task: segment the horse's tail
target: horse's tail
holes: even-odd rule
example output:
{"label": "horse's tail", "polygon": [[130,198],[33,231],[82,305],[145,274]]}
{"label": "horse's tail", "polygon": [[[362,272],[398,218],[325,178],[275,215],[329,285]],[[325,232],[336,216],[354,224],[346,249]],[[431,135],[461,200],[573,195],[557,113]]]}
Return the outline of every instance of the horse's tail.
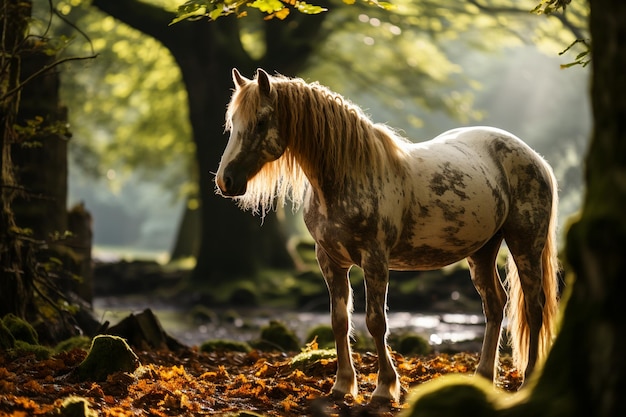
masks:
{"label": "horse's tail", "polygon": [[[546,357],[556,331],[556,319],[558,312],[558,278],[559,266],[556,237],[558,202],[558,198],[556,180],[552,171],[548,166],[547,170],[550,177],[553,196],[551,212],[547,236],[541,259],[543,273],[542,282],[543,302],[542,327],[539,335],[538,354],[539,361]],[[507,279],[509,287],[509,300],[506,314],[508,319],[509,336],[512,349],[512,357],[514,365],[521,373],[525,371],[528,361],[528,352],[530,341],[530,331],[526,316],[526,302],[518,274],[517,268],[512,256],[509,254],[507,262]]]}

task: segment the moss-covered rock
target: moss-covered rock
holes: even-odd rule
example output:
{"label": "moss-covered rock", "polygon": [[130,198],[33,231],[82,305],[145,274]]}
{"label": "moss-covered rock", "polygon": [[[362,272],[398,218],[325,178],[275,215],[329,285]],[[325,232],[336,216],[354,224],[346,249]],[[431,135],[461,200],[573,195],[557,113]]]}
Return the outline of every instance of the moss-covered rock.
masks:
{"label": "moss-covered rock", "polygon": [[211,339],[213,340],[208,340],[201,344],[199,348],[200,352],[234,352],[250,352],[252,349],[248,343],[231,340],[221,339]]}
{"label": "moss-covered rock", "polygon": [[389,343],[394,350],[403,355],[426,355],[432,352],[432,348],[427,340],[419,334],[411,333],[406,333],[390,339]]}
{"label": "moss-covered rock", "polygon": [[15,345],[15,339],[11,332],[6,326],[2,320],[0,320],[0,350],[7,350],[12,349]]}
{"label": "moss-covered rock", "polygon": [[98,335],[93,340],[88,355],[75,370],[75,374],[78,379],[82,381],[105,381],[107,376],[116,372],[133,372],[140,364],[138,357],[132,350],[123,338],[117,336],[107,335]]}
{"label": "moss-covered rock", "polygon": [[261,339],[258,341],[253,343],[253,347],[262,350],[269,351],[273,350],[294,351],[300,350],[301,345],[297,336],[281,322],[273,320],[269,322],[269,324],[261,328]]}
{"label": "moss-covered rock", "polygon": [[95,410],[91,409],[89,401],[85,398],[76,396],[71,396],[64,399],[60,407],[56,411],[56,415],[63,417],[96,417],[99,415]]}
{"label": "moss-covered rock", "polygon": [[307,335],[306,342],[309,343],[315,340],[318,346],[323,349],[329,349],[335,347],[335,341],[334,336],[331,325],[320,324],[310,329]]}
{"label": "moss-covered rock", "polygon": [[8,314],[3,317],[2,321],[8,329],[16,340],[20,340],[33,345],[38,345],[38,335],[32,325],[25,320],[18,317],[13,314]]}
{"label": "moss-covered rock", "polygon": [[497,401],[494,396],[495,392],[491,382],[483,378],[461,375],[447,375],[421,385],[414,389],[408,401],[410,405],[398,416],[403,417],[448,417],[469,416],[494,417],[498,415],[495,405]]}

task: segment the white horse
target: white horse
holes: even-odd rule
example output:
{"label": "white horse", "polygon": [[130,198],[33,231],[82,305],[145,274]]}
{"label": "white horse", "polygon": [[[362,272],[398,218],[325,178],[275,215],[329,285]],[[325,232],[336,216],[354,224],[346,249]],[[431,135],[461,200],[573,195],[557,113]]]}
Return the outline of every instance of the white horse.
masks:
{"label": "white horse", "polygon": [[[303,203],[305,222],[316,243],[316,256],[330,293],[332,326],[336,343],[338,367],[333,396],[358,393],[350,342],[352,300],[348,273],[353,264],[363,268],[366,287],[366,324],[375,342],[379,363],[378,382],[372,400],[399,400],[401,386],[387,346],[386,298],[389,270],[434,270],[466,258],[474,284],[483,301],[486,327],[477,373],[493,380],[502,320],[508,296],[508,316],[515,365],[528,377],[551,344],[557,307],[557,258],[556,241],[557,185],[551,167],[525,143],[506,131],[488,127],[454,129],[426,142],[414,144],[402,138],[386,126],[374,123],[356,106],[321,85],[269,74],[259,69],[254,80],[243,78],[235,68],[232,75],[236,87],[227,111],[226,127],[231,133],[215,179],[221,195],[235,198],[241,207],[265,214],[278,199],[281,204],[289,197],[296,207]],[[499,277],[495,259],[504,239],[509,249],[508,294]]]}

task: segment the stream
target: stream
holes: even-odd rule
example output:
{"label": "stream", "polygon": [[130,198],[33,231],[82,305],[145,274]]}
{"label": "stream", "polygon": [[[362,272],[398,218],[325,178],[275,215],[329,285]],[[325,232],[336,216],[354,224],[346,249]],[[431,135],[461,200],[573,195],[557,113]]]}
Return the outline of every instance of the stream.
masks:
{"label": "stream", "polygon": [[[270,308],[243,308],[186,310],[178,306],[173,306],[161,300],[153,300],[142,298],[101,297],[94,300],[94,309],[96,316],[101,322],[108,321],[113,325],[133,312],[139,312],[149,308],[157,316],[166,332],[180,342],[188,346],[196,346],[210,339],[226,339],[242,341],[249,341],[259,337],[261,327],[273,320],[280,320],[299,337],[303,344],[310,329],[321,324],[330,324],[330,314],[326,312],[294,311],[274,310]],[[417,333],[427,339],[435,351],[479,351],[484,331],[484,319],[482,314],[419,312],[391,312],[387,313],[390,334]],[[355,334],[367,335],[364,312],[355,312],[352,317]]]}

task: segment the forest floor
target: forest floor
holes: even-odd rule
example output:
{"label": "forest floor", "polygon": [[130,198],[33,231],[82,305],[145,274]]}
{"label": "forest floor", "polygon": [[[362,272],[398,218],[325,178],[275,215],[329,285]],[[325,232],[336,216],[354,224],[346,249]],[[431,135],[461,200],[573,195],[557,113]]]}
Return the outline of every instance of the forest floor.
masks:
{"label": "forest floor", "polygon": [[[0,352],[0,416],[190,416],[214,415],[247,416],[395,416],[406,407],[405,398],[411,388],[445,374],[454,373],[473,374],[478,361],[476,353],[441,354],[407,357],[394,354],[403,390],[402,401],[376,406],[368,404],[376,382],[376,355],[369,353],[353,353],[358,373],[359,395],[355,398],[348,396],[340,401],[332,401],[327,396],[333,384],[336,368],[336,359],[319,359],[301,370],[292,365],[293,354],[277,352],[199,352],[197,348],[187,348],[177,351],[135,351],[142,365],[133,373],[113,373],[103,382],[79,382],[72,378],[72,371],[87,355],[86,350],[76,349],[55,355],[47,359],[37,359],[33,354],[12,359]],[[515,391],[521,383],[520,376],[505,357],[500,366],[497,387],[507,391]],[[87,410],[73,415],[67,405],[67,397],[80,397],[78,406]]]}

